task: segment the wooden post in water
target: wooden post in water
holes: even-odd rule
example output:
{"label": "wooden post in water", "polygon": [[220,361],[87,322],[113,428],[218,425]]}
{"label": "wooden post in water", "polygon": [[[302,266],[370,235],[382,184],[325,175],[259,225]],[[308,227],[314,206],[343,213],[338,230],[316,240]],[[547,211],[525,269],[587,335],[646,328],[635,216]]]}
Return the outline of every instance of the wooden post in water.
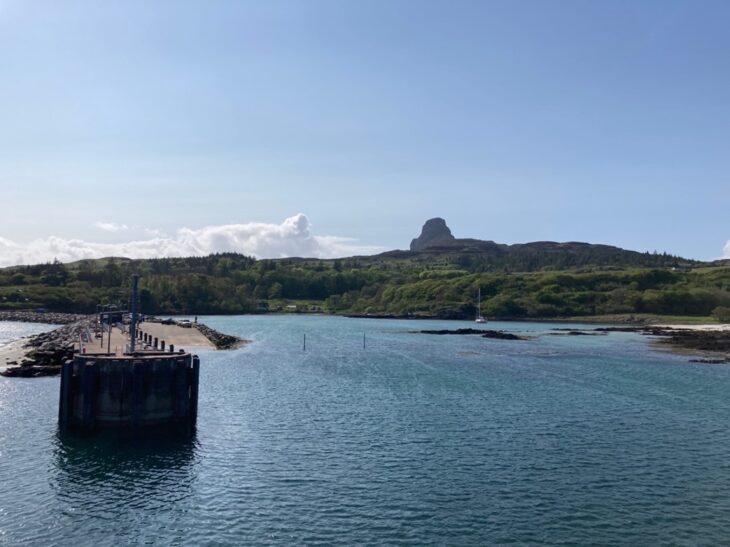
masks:
{"label": "wooden post in water", "polygon": [[191,370],[190,389],[190,421],[192,425],[195,425],[197,420],[198,404],[199,382],[200,361],[198,356],[193,356],[193,365]]}
{"label": "wooden post in water", "polygon": [[306,351],[306,332],[303,336],[303,351]]}
{"label": "wooden post in water", "polygon": [[363,335],[363,349],[366,349],[366,336],[364,332]]}

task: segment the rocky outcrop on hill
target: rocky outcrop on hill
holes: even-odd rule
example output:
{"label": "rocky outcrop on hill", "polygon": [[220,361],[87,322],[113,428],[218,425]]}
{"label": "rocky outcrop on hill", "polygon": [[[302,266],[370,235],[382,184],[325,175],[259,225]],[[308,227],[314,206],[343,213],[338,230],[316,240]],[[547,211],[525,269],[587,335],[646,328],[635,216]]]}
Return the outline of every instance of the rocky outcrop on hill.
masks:
{"label": "rocky outcrop on hill", "polygon": [[412,240],[410,247],[410,251],[419,251],[428,247],[449,245],[453,243],[455,239],[443,218],[436,217],[425,222],[419,237]]}
{"label": "rocky outcrop on hill", "polygon": [[622,249],[611,245],[570,242],[539,241],[507,245],[488,240],[455,237],[447,225],[445,219],[436,217],[429,220],[424,224],[420,236],[411,241],[409,251],[389,251],[376,256],[381,258],[431,261],[436,254],[441,261],[449,257],[463,266],[474,266],[476,262],[486,271],[501,269],[524,272],[548,269],[567,269],[589,265],[614,267],[621,266],[686,268],[697,264],[697,262],[665,254],[651,254]]}

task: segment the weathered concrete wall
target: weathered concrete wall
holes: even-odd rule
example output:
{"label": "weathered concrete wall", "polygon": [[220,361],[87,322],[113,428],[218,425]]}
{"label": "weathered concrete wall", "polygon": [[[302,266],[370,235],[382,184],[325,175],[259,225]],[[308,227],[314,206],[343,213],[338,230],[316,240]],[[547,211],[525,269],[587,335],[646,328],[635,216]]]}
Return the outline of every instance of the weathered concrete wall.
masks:
{"label": "weathered concrete wall", "polygon": [[194,424],[197,417],[199,362],[198,358],[189,354],[152,354],[124,357],[87,354],[77,356],[71,361],[67,361],[62,367],[59,409],[59,422],[63,428],[95,429],[109,427],[140,427],[182,423]]}

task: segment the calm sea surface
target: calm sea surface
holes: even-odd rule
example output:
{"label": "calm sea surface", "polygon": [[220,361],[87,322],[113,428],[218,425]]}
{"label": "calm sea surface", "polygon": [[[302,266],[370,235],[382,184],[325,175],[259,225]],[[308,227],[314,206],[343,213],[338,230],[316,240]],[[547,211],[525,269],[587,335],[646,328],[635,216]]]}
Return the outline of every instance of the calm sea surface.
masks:
{"label": "calm sea surface", "polygon": [[[676,545],[727,544],[730,540],[730,366],[689,364],[687,358],[654,351],[645,337],[621,332],[599,337],[539,336],[531,341],[502,341],[460,336],[430,336],[409,332],[423,328],[455,328],[468,323],[364,320],[324,317],[205,317],[211,326],[255,341],[242,351],[202,353],[200,416],[193,439],[155,438],[136,441],[112,436],[70,437],[57,434],[58,377],[30,380],[0,378],[0,544],[76,545],[165,544],[226,545],[238,544],[453,545],[528,544]],[[492,323],[488,327],[539,334],[549,332],[551,324]],[[0,341],[37,331],[39,327],[0,323]],[[307,333],[307,352],[302,352],[302,336]]]}

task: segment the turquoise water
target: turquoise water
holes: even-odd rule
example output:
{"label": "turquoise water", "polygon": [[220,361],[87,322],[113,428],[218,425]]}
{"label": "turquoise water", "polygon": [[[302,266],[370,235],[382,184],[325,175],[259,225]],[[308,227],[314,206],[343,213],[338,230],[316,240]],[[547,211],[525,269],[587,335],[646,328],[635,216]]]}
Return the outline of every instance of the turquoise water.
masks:
{"label": "turquoise water", "polygon": [[[643,336],[621,333],[598,337],[539,336],[531,341],[499,341],[472,337],[420,335],[408,331],[472,325],[449,322],[383,321],[321,317],[268,317],[206,317],[210,326],[255,340],[242,351],[202,353],[199,427],[193,439],[158,438],[135,440],[108,436],[85,438],[59,436],[56,427],[58,379],[0,379],[0,544],[312,544],[381,545],[598,544],[606,545],[721,544],[730,536],[730,366],[689,364],[687,358],[654,351]],[[488,327],[541,334],[552,326],[540,324],[492,323]],[[307,352],[302,351],[302,334],[307,333]]]}

